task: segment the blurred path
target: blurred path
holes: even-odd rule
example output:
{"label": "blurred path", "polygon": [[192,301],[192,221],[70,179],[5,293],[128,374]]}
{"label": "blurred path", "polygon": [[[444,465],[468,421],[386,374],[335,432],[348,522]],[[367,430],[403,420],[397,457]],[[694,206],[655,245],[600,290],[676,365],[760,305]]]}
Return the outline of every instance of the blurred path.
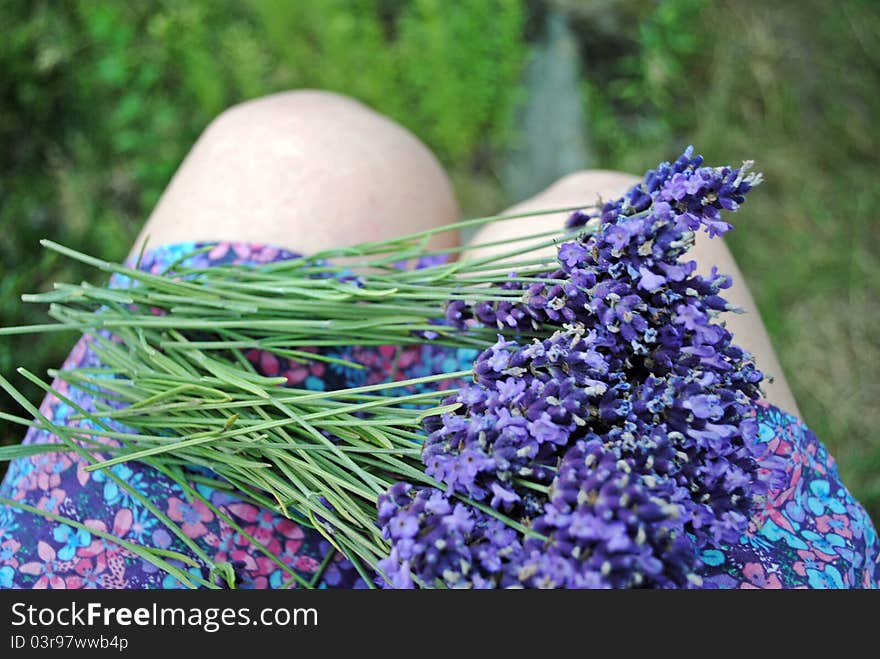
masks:
{"label": "blurred path", "polygon": [[544,36],[533,52],[532,60],[526,72],[526,85],[528,97],[517,116],[517,140],[502,168],[502,182],[509,199],[518,200],[534,195],[567,173],[595,166],[594,156],[589,151],[580,85],[579,55],[576,40],[570,29],[565,15],[557,9],[551,9],[546,22]]}

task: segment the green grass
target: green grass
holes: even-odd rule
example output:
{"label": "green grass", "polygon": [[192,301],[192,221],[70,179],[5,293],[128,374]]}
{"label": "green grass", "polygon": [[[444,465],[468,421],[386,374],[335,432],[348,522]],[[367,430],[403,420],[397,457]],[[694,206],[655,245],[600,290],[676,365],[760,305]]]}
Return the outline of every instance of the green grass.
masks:
{"label": "green grass", "polygon": [[[880,519],[880,341],[876,332],[880,318],[880,188],[877,184],[880,147],[876,122],[880,114],[880,14],[875,3],[854,1],[834,3],[685,2],[668,4],[694,5],[692,35],[699,35],[668,63],[670,33],[681,28],[658,19],[642,30],[642,62],[631,82],[658,100],[652,114],[644,114],[644,105],[626,119],[595,113],[594,118],[611,126],[612,138],[604,142],[605,165],[635,170],[687,143],[695,143],[711,162],[732,162],[753,157],[767,178],[737,217],[737,227],[728,239],[757,302],[805,420],[836,456],[843,479],[876,519]],[[680,140],[673,147],[669,134]]]}
{"label": "green grass", "polygon": [[[280,89],[308,85],[346,91],[400,120],[429,143],[449,168],[468,214],[483,214],[511,202],[498,182],[505,148],[513,142],[512,110],[525,91],[518,81],[545,2],[456,3],[454,12],[435,1],[360,0],[356,2],[220,2],[198,6],[157,0],[135,6],[76,2],[60,4],[17,1],[2,4],[1,23],[14,26],[0,43],[0,140],[4,145],[0,166],[0,323],[38,323],[42,313],[19,303],[20,293],[48,289],[55,280],[80,280],[84,272],[39,250],[37,240],[45,236],[107,258],[123,258],[140,224],[200,129],[225,105]],[[876,519],[880,519],[880,341],[875,329],[880,321],[880,208],[878,119],[880,112],[880,12],[872,0],[783,3],[696,0],[571,2],[553,3],[568,12],[582,49],[587,128],[599,166],[639,172],[692,143],[714,163],[753,158],[767,178],[741,213],[729,239],[759,306],[806,420],[837,458],[845,481]],[[0,372],[10,375],[19,364],[40,373],[62,361],[70,339],[46,336],[34,341],[25,337],[0,341]],[[18,441],[21,429],[0,424],[0,442]]]}

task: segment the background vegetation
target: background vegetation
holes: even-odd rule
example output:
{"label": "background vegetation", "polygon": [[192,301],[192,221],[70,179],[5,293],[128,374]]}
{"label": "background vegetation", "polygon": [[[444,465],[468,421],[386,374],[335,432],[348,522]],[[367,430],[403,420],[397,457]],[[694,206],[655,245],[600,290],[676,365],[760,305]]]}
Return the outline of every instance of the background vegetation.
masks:
{"label": "background vegetation", "polygon": [[[513,200],[500,177],[505,156],[518,139],[516,111],[529,96],[524,74],[548,10],[565,14],[576,38],[582,79],[580,91],[593,166],[640,171],[694,143],[713,163],[754,157],[768,180],[743,212],[730,240],[755,296],[807,421],[837,456],[846,482],[880,520],[880,339],[880,257],[878,253],[880,74],[880,11],[873,0],[783,2],[686,0],[575,1],[497,0],[452,3],[441,0],[250,0],[115,2],[6,0],[0,7],[0,314],[2,325],[42,322],[42,310],[20,304],[20,293],[48,289],[54,280],[79,280],[85,273],[39,249],[42,236],[109,258],[123,259],[139,227],[197,134],[224,106],[285,88],[312,86],[342,91],[365,101],[408,126],[433,148],[450,169],[468,215],[489,212]],[[61,363],[73,337],[0,338],[0,372],[9,375],[18,364],[40,372]],[[20,428],[0,424],[0,441],[18,441]],[[0,397],[4,410],[14,404]]]}

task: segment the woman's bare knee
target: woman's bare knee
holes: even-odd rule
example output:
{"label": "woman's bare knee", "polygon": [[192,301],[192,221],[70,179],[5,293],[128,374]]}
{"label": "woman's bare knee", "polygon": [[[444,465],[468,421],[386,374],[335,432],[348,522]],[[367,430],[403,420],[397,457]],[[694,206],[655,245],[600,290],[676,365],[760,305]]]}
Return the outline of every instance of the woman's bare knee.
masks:
{"label": "woman's bare knee", "polygon": [[639,178],[628,173],[611,170],[579,170],[566,175],[530,200],[526,200],[523,204],[530,204],[539,199],[572,200],[572,205],[583,204],[584,206],[600,204],[619,197],[631,186],[639,182]]}
{"label": "woman's bare knee", "polygon": [[[627,188],[639,181],[637,177],[621,172],[606,170],[581,170],[567,174],[536,195],[506,209],[503,214],[531,213],[542,210],[583,208],[596,205],[621,196]],[[480,248],[481,244],[502,241],[535,234],[563,230],[565,221],[572,211],[565,211],[488,224],[476,233],[471,241],[472,248],[468,251],[467,256],[486,257],[499,254],[511,247],[502,245]],[[534,255],[545,255],[554,253],[555,247],[550,245],[534,249]],[[533,242],[546,242],[547,238]],[[530,244],[524,241],[523,246]]]}
{"label": "woman's bare knee", "polygon": [[[457,205],[445,172],[428,149],[405,129],[359,102],[339,94],[314,90],[285,92],[236,105],[220,114],[205,130],[173,178],[141,235],[150,235],[150,245],[187,240],[233,240],[272,243],[307,252],[369,240],[387,238],[448,223],[457,217]],[[441,237],[437,243],[454,244],[455,235]]]}

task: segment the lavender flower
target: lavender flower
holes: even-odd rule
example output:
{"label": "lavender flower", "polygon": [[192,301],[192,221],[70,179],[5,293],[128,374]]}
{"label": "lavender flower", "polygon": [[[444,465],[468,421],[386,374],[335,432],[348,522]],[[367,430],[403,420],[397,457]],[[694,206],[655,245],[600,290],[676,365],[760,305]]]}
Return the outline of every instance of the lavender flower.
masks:
{"label": "lavender flower", "polygon": [[[396,588],[412,588],[418,585],[430,587],[438,583],[454,588],[488,588],[511,585],[506,575],[512,565],[518,564],[521,545],[514,531],[478,510],[449,499],[443,492],[432,488],[419,489],[405,483],[398,483],[379,499],[379,520],[384,536],[393,542],[389,557],[379,562],[379,569],[384,575],[384,585]],[[419,533],[410,533],[414,527]]]}
{"label": "lavender flower", "polygon": [[547,540],[527,539],[524,549],[525,559],[518,571],[524,585],[535,587],[595,588],[674,587],[700,583],[693,571],[697,563],[693,542],[686,531],[684,506],[677,502],[678,488],[673,481],[646,474],[639,470],[634,459],[623,458],[617,447],[606,447],[601,439],[579,440],[564,456],[543,515],[534,521],[533,529],[547,536]]}
{"label": "lavender flower", "polygon": [[[521,300],[469,305],[457,300],[447,305],[446,321],[461,329],[478,322],[506,332],[474,362],[474,382],[461,388],[454,399],[461,408],[427,422],[423,459],[427,474],[444,485],[445,491],[396,486],[382,503],[379,522],[393,549],[382,565],[393,585],[437,583],[458,587],[688,587],[699,583],[694,571],[698,549],[738,540],[768,474],[758,472],[750,407],[763,376],[716,317],[730,307],[721,294],[732,281],[713,270],[707,278],[697,274],[695,262],[682,259],[699,229],[716,236],[731,227],[719,218],[722,210],[735,211],[760,176],[748,173],[749,163],[738,169],[705,167],[689,147],[679,159],[648,172],[644,181],[601,209],[599,230],[559,246],[559,268],[545,281],[524,285],[511,278],[502,288],[522,291]],[[464,496],[523,524],[530,531],[520,534],[480,509],[456,501]],[[547,338],[527,342],[515,337],[523,330],[537,331]],[[582,226],[591,216],[581,211],[569,218],[569,226]]]}

